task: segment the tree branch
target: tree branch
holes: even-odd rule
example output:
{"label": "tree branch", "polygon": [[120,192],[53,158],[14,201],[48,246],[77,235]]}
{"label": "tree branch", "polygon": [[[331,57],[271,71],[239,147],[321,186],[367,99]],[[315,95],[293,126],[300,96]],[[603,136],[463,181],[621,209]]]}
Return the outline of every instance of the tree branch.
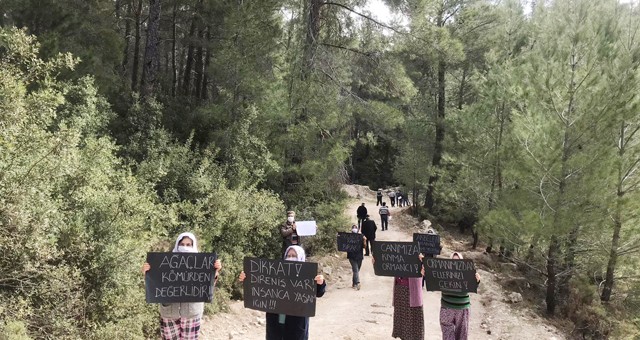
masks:
{"label": "tree branch", "polygon": [[371,17],[356,11],[353,9],[345,5],[338,3],[330,2],[326,2],[322,4],[325,5],[331,5],[335,6],[340,7],[347,10],[368,20],[373,22],[378,25],[391,30],[397,33],[402,34],[406,34],[406,32],[404,32],[400,31],[395,28],[382,23]]}
{"label": "tree branch", "polygon": [[376,52],[363,52],[359,50],[343,46],[330,44],[331,43],[322,43],[322,42],[318,44],[320,45],[341,49],[349,51],[355,53],[363,55],[369,57]]}

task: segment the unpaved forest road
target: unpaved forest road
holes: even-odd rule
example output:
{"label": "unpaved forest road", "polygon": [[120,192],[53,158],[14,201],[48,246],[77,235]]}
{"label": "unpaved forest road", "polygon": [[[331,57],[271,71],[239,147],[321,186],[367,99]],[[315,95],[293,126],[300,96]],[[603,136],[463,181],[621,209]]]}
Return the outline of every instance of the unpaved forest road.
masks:
{"label": "unpaved forest road", "polygon": [[[341,339],[348,340],[365,339],[369,340],[391,339],[393,307],[391,306],[393,277],[375,277],[370,257],[365,257],[360,273],[361,291],[351,289],[351,268],[344,252],[319,259],[312,258],[307,261],[319,262],[319,267],[330,267],[326,294],[317,300],[316,316],[310,319],[310,339]],[[482,280],[478,290],[479,294],[472,294],[471,318],[469,339],[561,340],[566,338],[562,333],[532,312],[521,306],[503,302],[508,293],[496,283],[496,277],[493,273],[479,269]],[[221,313],[203,320],[201,338],[209,340],[238,339],[260,340],[265,338],[264,313],[243,308],[243,301],[236,301],[231,304],[231,313]],[[378,225],[377,240],[408,241],[412,240],[413,226],[419,222],[401,211],[407,208],[391,208],[392,219],[386,232],[381,231],[379,217],[375,203],[375,193],[367,188],[355,185],[348,185],[343,188],[352,199],[344,213],[355,223],[355,210],[363,202]],[[424,292],[425,340],[442,339],[439,323],[440,292]],[[464,249],[459,243],[446,241],[443,236],[443,256],[448,256],[455,249]],[[481,252],[464,251],[464,255],[483,256]]]}

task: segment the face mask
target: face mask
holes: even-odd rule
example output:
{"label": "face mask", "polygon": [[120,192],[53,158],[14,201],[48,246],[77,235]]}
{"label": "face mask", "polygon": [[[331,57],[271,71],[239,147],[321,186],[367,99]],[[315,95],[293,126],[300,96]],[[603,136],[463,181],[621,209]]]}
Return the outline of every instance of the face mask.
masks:
{"label": "face mask", "polygon": [[352,233],[357,233],[358,232],[357,228],[353,228],[355,229],[352,229]]}
{"label": "face mask", "polygon": [[294,221],[294,217],[291,217],[291,216],[287,218],[287,221],[291,223],[295,222]]}
{"label": "face mask", "polygon": [[293,256],[291,257],[286,257],[286,259],[284,260],[291,261],[297,261],[297,257]]}
{"label": "face mask", "polygon": [[178,246],[177,250],[178,252],[191,253],[196,252],[194,248],[192,247],[182,246]]}

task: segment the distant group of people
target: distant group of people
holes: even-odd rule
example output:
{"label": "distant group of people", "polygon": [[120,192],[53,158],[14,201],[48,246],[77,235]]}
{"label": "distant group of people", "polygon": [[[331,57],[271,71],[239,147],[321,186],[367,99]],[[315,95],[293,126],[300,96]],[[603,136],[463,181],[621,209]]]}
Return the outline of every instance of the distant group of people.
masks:
{"label": "distant group of people", "polygon": [[[410,205],[409,199],[409,195],[399,190],[392,189],[387,191],[387,195],[390,201],[391,208],[396,206],[401,207]],[[376,193],[376,206],[384,204],[383,199],[383,191],[380,187]]]}

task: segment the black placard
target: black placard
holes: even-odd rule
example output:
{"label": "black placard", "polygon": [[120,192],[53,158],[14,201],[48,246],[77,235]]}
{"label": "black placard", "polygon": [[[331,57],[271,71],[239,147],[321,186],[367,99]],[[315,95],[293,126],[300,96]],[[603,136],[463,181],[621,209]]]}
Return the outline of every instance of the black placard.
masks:
{"label": "black placard", "polygon": [[215,271],[214,264],[217,258],[216,253],[147,253],[147,262],[151,265],[145,276],[146,298],[146,303],[206,302],[211,302],[213,298]]}
{"label": "black placard", "polygon": [[358,233],[338,232],[337,241],[337,247],[338,251],[347,252],[355,252],[359,251],[362,252],[363,248],[363,235]]}
{"label": "black placard", "polygon": [[245,257],[243,265],[246,276],[243,286],[244,292],[244,306],[251,309],[273,313],[290,315],[311,317],[315,315],[317,285],[314,279],[317,274],[317,263],[312,263],[278,260],[254,258]]}
{"label": "black placard", "polygon": [[417,242],[402,242],[372,241],[372,247],[373,255],[375,260],[374,267],[374,271],[376,276],[413,277],[421,277],[421,264],[419,258],[419,247]]}
{"label": "black placard", "polygon": [[425,270],[426,286],[428,291],[459,292],[477,292],[477,282],[475,276],[476,270],[472,260],[460,259],[423,258]]}
{"label": "black placard", "polygon": [[431,234],[413,233],[413,241],[418,243],[420,247],[420,252],[423,254],[439,255],[441,253],[440,240],[440,236],[435,234]]}

